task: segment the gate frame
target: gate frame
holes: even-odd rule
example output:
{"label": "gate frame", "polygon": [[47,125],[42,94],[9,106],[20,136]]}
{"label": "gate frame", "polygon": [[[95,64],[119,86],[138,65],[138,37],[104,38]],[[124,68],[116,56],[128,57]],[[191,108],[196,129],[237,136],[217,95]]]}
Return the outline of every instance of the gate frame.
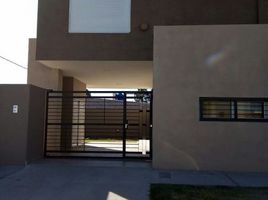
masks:
{"label": "gate frame", "polygon": [[[61,91],[47,90],[46,95],[46,100],[45,127],[45,132],[44,153],[44,157],[47,158],[88,158],[95,159],[93,158],[100,159],[122,159],[127,160],[125,159],[134,160],[149,160],[151,161],[153,157],[153,90],[149,91],[116,91],[92,91],[88,90],[84,91]],[[91,93],[111,93],[115,94],[116,93],[122,93],[124,94],[123,105],[123,121],[122,126],[123,124],[122,141],[122,151],[118,152],[118,154],[122,153],[122,157],[118,157],[92,156],[74,156],[70,155],[56,156],[51,156],[47,155],[47,144],[48,122],[48,113],[49,95],[50,93],[59,94],[69,93],[76,94],[82,93],[86,94]],[[126,156],[126,145],[128,120],[127,119],[127,94],[150,94],[150,109],[149,140],[150,148],[149,157],[132,157]],[[81,151],[72,151],[69,153],[99,153],[96,151],[97,152]],[[98,98],[104,98],[108,96],[106,96],[101,96]],[[102,152],[104,154],[109,152]]]}

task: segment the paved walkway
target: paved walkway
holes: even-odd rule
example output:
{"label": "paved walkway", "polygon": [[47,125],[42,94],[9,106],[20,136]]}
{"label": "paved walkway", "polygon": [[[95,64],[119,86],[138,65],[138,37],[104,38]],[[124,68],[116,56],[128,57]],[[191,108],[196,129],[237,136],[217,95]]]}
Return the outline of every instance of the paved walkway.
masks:
{"label": "paved walkway", "polygon": [[125,199],[136,200],[147,200],[148,198],[150,183],[166,183],[179,184],[202,185],[246,186],[259,186],[263,187],[268,186],[268,173],[231,173],[211,172],[177,171],[153,170],[150,165],[150,163],[142,162],[102,161],[92,160],[61,160],[52,159],[38,162],[27,166],[23,168],[17,167],[0,167],[0,200],[71,200],[75,199],[84,200],[121,200]]}

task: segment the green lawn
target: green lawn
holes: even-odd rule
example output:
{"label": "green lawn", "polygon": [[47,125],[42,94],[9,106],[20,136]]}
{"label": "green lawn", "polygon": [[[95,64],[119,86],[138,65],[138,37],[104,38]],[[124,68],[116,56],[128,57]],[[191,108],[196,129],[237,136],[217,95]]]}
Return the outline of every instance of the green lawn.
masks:
{"label": "green lawn", "polygon": [[231,187],[218,187],[188,186],[161,184],[152,184],[150,191],[150,199],[153,200],[268,200],[268,188],[253,188]]}

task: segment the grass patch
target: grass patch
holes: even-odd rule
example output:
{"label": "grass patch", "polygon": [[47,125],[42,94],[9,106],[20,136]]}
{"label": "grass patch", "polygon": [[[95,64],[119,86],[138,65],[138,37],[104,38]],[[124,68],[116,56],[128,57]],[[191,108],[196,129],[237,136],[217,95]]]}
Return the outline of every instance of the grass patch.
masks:
{"label": "grass patch", "polygon": [[220,187],[190,186],[180,185],[158,184],[152,184],[150,190],[150,199],[153,200],[268,200],[268,188],[253,188],[231,187]]}

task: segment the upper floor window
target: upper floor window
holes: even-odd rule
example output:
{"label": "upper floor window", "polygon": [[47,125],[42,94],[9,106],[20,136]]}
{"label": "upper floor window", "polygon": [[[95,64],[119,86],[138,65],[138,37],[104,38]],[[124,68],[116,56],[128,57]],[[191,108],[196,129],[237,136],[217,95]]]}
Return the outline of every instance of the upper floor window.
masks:
{"label": "upper floor window", "polygon": [[131,0],[70,0],[69,11],[69,32],[72,33],[129,33],[131,28],[130,22],[131,20]]}

